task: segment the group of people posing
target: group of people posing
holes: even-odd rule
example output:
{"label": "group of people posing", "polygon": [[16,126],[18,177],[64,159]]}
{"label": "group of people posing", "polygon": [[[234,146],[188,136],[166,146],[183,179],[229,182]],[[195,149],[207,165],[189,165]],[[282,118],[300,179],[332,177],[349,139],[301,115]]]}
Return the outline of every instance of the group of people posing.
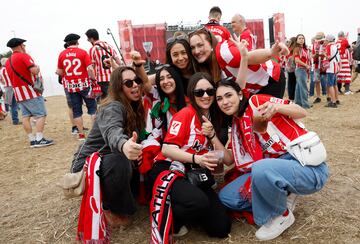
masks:
{"label": "group of people posing", "polygon": [[[254,235],[260,240],[270,240],[276,238],[295,222],[294,212],[296,196],[310,194],[320,190],[326,182],[329,174],[321,142],[315,133],[309,132],[299,120],[307,115],[303,95],[299,90],[295,103],[283,98],[286,85],[284,72],[277,60],[289,55],[289,50],[285,44],[277,42],[269,49],[255,49],[251,34],[245,25],[243,17],[238,14],[233,17],[232,26],[239,37],[232,38],[229,31],[219,24],[221,13],[220,7],[213,7],[210,11],[208,24],[188,34],[178,33],[166,41],[166,64],[157,67],[156,74],[147,76],[140,54],[134,50],[132,54],[133,64],[126,67],[112,47],[99,39],[99,33],[94,29],[89,29],[85,34],[93,46],[89,53],[78,47],[79,34],[70,34],[65,37],[64,49],[59,56],[57,68],[58,79],[64,86],[74,128],[78,130],[79,140],[84,140],[75,154],[71,167],[71,173],[80,172],[83,168],[87,172],[84,198],[79,218],[78,239],[86,241],[106,241],[107,225],[114,228],[131,224],[131,220],[137,209],[136,198],[143,193],[138,188],[143,185],[150,198],[142,197],[150,202],[151,243],[170,243],[173,237],[186,235],[189,226],[198,225],[211,237],[226,238],[231,231],[232,220],[229,211],[246,213],[259,228]],[[46,111],[40,111],[43,105],[43,98],[32,88],[34,81],[30,75],[38,75],[39,69],[25,52],[25,40],[16,38],[9,41],[8,46],[14,49],[13,62],[15,69],[28,70],[29,85],[13,72],[10,62],[5,65],[13,84],[17,100],[19,95],[37,97],[37,104],[20,102],[24,117],[38,116],[37,123],[46,116]],[[306,76],[300,66],[308,67],[300,36],[296,41],[300,45],[291,50],[298,66],[295,72],[298,77]],[[220,163],[227,165],[229,170],[224,184],[218,187],[217,194],[212,172]],[[94,121],[89,134],[85,137],[82,119],[82,106],[84,102]],[[49,145],[54,142],[42,138],[42,134],[34,140],[29,133],[30,145]],[[94,153],[98,153],[101,163],[95,168],[91,163]],[[85,221],[83,213],[88,211],[92,212]],[[97,206],[96,199],[102,199]],[[25,87],[29,91],[24,95]]]}
{"label": "group of people posing", "polygon": [[[99,217],[100,230],[104,232],[103,224],[107,222],[111,227],[128,226],[136,210],[136,197],[139,193],[139,183],[143,182],[150,195],[151,243],[169,243],[173,237],[185,235],[190,225],[200,225],[210,237],[226,238],[231,231],[232,222],[228,211],[248,212],[259,227],[255,234],[259,240],[273,240],[294,223],[294,201],[298,195],[305,195],[319,191],[326,182],[329,175],[324,153],[317,150],[321,142],[298,121],[307,115],[303,107],[283,99],[285,88],[285,76],[278,63],[273,60],[290,52],[283,43],[276,43],[269,49],[248,50],[249,42],[240,38],[231,38],[217,21],[222,12],[216,7],[210,10],[210,25],[187,34],[181,33],[167,40],[165,64],[158,67],[155,75],[147,76],[143,66],[144,62],[137,51],[132,53],[133,63],[131,67],[120,64],[110,56],[103,58],[103,66],[111,65],[111,73],[107,96],[100,101],[95,117],[93,126],[86,139],[75,154],[71,169],[73,173],[81,171],[84,167],[89,167],[87,158],[95,152],[100,152],[102,162],[93,177],[99,177],[103,215]],[[220,162],[232,168],[232,180],[228,179],[217,194],[215,186],[211,180],[213,171]],[[77,238],[84,240],[86,229],[81,228]],[[60,57],[59,68],[69,72],[75,71],[62,66]],[[74,54],[77,47],[71,45],[66,50],[71,49]],[[296,153],[290,152],[292,147],[299,149]],[[69,64],[78,64],[70,59]]]}

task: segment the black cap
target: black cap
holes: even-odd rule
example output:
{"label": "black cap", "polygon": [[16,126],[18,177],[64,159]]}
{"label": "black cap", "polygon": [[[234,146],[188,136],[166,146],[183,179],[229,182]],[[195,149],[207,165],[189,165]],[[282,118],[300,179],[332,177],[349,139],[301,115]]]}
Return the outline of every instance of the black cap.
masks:
{"label": "black cap", "polygon": [[26,42],[26,40],[19,38],[14,38],[10,39],[7,43],[7,47],[13,48],[18,46],[25,42]]}
{"label": "black cap", "polygon": [[76,41],[76,40],[80,39],[80,36],[76,34],[70,33],[72,34],[69,34],[65,37],[64,42]]}

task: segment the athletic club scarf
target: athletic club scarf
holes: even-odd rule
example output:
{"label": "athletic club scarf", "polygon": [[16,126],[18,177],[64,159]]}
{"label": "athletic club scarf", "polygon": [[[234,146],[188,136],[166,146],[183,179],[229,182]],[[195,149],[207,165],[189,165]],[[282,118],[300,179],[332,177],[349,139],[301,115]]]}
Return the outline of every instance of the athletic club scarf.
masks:
{"label": "athletic club scarf", "polygon": [[173,243],[172,239],[170,235],[170,231],[172,231],[172,221],[173,223],[170,196],[171,187],[176,178],[180,177],[184,177],[183,173],[176,171],[167,170],[160,173],[156,180],[153,188],[153,192],[151,201],[150,206],[150,213],[151,235],[151,244],[164,244]]}
{"label": "athletic club scarf", "polygon": [[100,185],[100,179],[96,172],[99,170],[101,159],[98,152],[96,152],[87,157],[85,165],[86,172],[85,185],[85,189],[81,204],[78,223],[77,240],[81,241],[86,244],[102,244],[109,243],[109,237],[106,226],[106,221],[103,213],[102,204],[102,195]]}
{"label": "athletic club scarf", "polygon": [[[254,132],[252,128],[252,118],[253,114],[251,109],[247,108],[244,115],[240,118],[233,117],[232,130],[232,146],[234,159],[236,168],[240,171],[245,173],[251,171],[251,167],[254,162],[263,158],[261,146],[256,141]],[[251,201],[251,177],[249,176],[244,185],[240,187],[239,191],[243,198],[248,199],[246,200]]]}

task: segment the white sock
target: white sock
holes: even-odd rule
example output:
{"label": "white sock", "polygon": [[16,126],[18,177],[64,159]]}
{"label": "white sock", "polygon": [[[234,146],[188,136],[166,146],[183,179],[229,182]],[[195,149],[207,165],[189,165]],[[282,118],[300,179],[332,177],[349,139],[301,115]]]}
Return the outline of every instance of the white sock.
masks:
{"label": "white sock", "polygon": [[36,135],[36,140],[39,141],[43,138],[43,133],[39,132],[37,132]]}
{"label": "white sock", "polygon": [[28,134],[29,141],[34,141],[35,140],[35,136],[31,133]]}

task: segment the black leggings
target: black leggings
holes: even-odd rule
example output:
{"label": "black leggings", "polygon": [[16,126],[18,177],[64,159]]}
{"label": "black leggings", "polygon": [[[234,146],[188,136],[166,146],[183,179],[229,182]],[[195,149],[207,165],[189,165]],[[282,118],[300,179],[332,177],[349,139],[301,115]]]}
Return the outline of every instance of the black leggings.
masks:
{"label": "black leggings", "polygon": [[288,74],[287,87],[289,100],[294,100],[295,96],[296,80],[295,72],[288,72]]}
{"label": "black leggings", "polygon": [[110,210],[116,214],[127,215],[133,215],[136,211],[136,204],[132,190],[134,185],[139,181],[137,172],[133,171],[132,164],[124,155],[117,153],[118,154],[113,153],[102,156],[102,162],[101,162],[99,175],[102,188],[103,202],[103,208],[106,210]]}
{"label": "black leggings", "polygon": [[[197,187],[191,184],[184,178],[177,178],[172,186],[171,195],[171,199],[174,223],[174,232],[176,233],[184,224],[195,223],[203,227],[209,236],[223,238],[227,237],[231,229],[231,220],[227,213],[225,208],[221,203],[218,196],[212,188],[204,190]],[[152,187],[156,178],[162,171],[169,169],[170,162],[166,161],[157,161],[154,165],[149,174],[149,183]]]}

